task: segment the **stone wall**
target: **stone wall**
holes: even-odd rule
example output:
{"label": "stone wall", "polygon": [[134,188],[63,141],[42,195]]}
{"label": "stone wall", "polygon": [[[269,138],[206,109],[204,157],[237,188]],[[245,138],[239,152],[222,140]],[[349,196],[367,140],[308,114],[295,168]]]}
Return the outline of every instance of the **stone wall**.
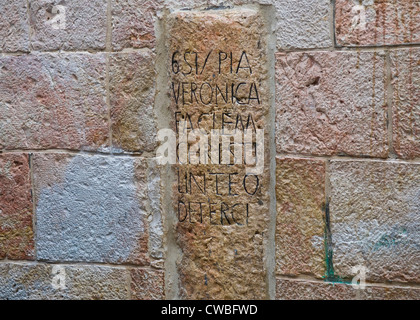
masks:
{"label": "stone wall", "polygon": [[[0,299],[420,299],[420,2],[416,0],[223,0],[74,0],[0,0],[0,229]],[[249,174],[244,164],[162,164],[158,153],[162,128],[177,131],[180,120],[185,120],[189,129],[264,129],[264,166],[259,174]],[[355,279],[366,280],[366,288],[353,286]]]}

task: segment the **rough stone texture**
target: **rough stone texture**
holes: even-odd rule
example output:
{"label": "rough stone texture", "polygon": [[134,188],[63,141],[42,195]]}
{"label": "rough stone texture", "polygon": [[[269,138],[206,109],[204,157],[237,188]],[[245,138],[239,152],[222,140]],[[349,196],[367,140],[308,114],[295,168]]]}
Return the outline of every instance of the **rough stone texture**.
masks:
{"label": "rough stone texture", "polygon": [[15,0],[11,1],[3,0],[0,3],[0,16],[2,17],[0,21],[0,52],[17,52],[22,51],[26,52],[29,51],[29,27],[27,15],[27,0]]}
{"label": "rough stone texture", "polygon": [[[146,176],[148,183],[147,201],[148,201],[147,209],[149,214],[148,217],[150,233],[149,238],[149,250],[152,259],[151,264],[156,268],[163,268],[164,258],[164,242],[163,244],[164,234],[162,217],[161,184],[161,179],[160,168],[157,164],[155,159],[149,159],[147,162],[148,167],[146,172]],[[145,179],[142,177],[144,170],[141,164],[137,162],[136,167],[137,179],[141,180]]]}
{"label": "rough stone texture", "polygon": [[[71,300],[102,300],[128,299],[128,280],[129,274],[125,269],[96,266],[74,266],[64,265],[58,266],[62,271],[57,270],[57,265],[35,264],[2,264],[0,266],[0,299],[19,300],[27,299],[32,300]],[[58,282],[56,277],[58,272],[65,274],[62,278],[64,282]],[[59,288],[57,284],[61,285]]]}
{"label": "rough stone texture", "polygon": [[105,81],[105,56],[101,54],[39,54],[32,55],[0,57],[0,124],[0,148],[11,149],[34,149],[55,148],[95,150],[106,145],[108,138],[108,112],[106,104]]}
{"label": "rough stone texture", "polygon": [[[31,44],[33,49],[41,51],[46,50],[101,50],[105,49],[106,42],[107,22],[107,0],[82,0],[72,1],[50,0],[34,0],[30,2]],[[56,5],[64,6],[64,11],[58,12],[52,8],[62,9]],[[56,23],[62,19],[65,19],[65,24]]]}
{"label": "rough stone texture", "polygon": [[34,176],[37,217],[37,255],[39,259],[51,261],[72,261],[126,263],[142,265],[149,265],[149,218],[147,210],[148,184],[147,178],[148,172],[146,161],[142,159],[96,156],[71,156],[59,154],[36,154],[34,158]]}
{"label": "rough stone texture", "polygon": [[367,286],[365,290],[362,290],[361,295],[362,299],[367,300],[420,300],[420,288],[398,287]]}
{"label": "rough stone texture", "polygon": [[276,143],[278,152],[319,155],[329,155],[344,154],[356,156],[365,156],[386,157],[388,153],[387,120],[387,113],[385,93],[385,81],[384,52],[309,52],[302,53],[278,54],[276,71],[277,91]]}
{"label": "rough stone texture", "polygon": [[407,50],[397,50],[390,53],[391,60],[393,92],[393,146],[395,151],[399,157],[411,159],[420,157],[420,49],[409,49]]}
{"label": "rough stone texture", "polygon": [[[420,163],[420,49],[420,2],[415,0],[304,0],[79,0],[0,0],[0,229],[0,299],[164,299],[166,294],[170,297],[192,299],[267,299],[277,283],[277,299],[420,299]],[[243,188],[246,180],[252,189],[255,176],[247,177],[245,165],[178,166],[162,169],[153,160],[134,157],[129,153],[155,154],[157,122],[175,127],[179,117],[182,112],[190,127],[206,129],[249,125],[266,130],[265,167],[254,195]],[[222,85],[245,82],[235,101],[224,101],[222,89],[215,93],[219,100],[206,104],[193,98],[190,82]],[[272,122],[272,52],[276,44],[279,51],[300,51],[277,54],[276,136],[278,157],[276,171],[270,171]],[[383,50],[302,51],[333,47],[333,31],[339,46],[372,46],[414,44],[410,49],[389,48],[386,56]],[[352,266],[367,266],[368,287],[357,291],[347,283],[354,275]],[[390,153],[408,161],[334,160],[316,160],[316,156],[388,157]],[[53,28],[53,5],[66,6],[66,28]],[[108,155],[71,155],[44,149],[82,150],[117,153]],[[247,84],[255,82],[262,103],[247,102]],[[155,56],[156,30],[163,33],[167,51]],[[156,87],[157,69],[169,75],[167,89]],[[56,289],[56,269],[65,270],[65,288]],[[186,103],[181,103],[183,86],[177,99],[173,84],[186,84]],[[331,234],[326,232],[324,209],[329,208]],[[173,72],[172,53],[178,51],[179,72]],[[29,51],[73,51],[69,53],[37,53],[18,56]],[[252,74],[245,68],[236,70],[239,60],[252,66]],[[335,284],[320,281],[328,264],[328,276]],[[336,7],[336,31],[329,25]],[[233,54],[233,72],[229,72],[229,53]],[[226,53],[223,63],[218,61],[220,49]],[[275,190],[277,213],[270,198]],[[325,188],[331,196],[325,208]],[[33,225],[36,229],[38,243],[35,249]],[[42,262],[71,263],[64,265],[49,265]],[[241,50],[246,50],[247,59],[241,60]],[[121,267],[93,265],[111,263]],[[277,24],[271,29],[265,19]],[[326,169],[331,183],[325,184]],[[307,155],[285,157],[287,153]],[[168,211],[162,215],[162,201]],[[37,260],[24,263],[9,260]],[[170,222],[162,225],[163,215]],[[165,261],[166,248],[171,258]],[[35,152],[34,160],[26,152]],[[329,256],[324,255],[327,242]]]}
{"label": "rough stone texture", "polygon": [[111,115],[113,139],[113,147],[117,149],[121,149],[125,151],[153,151],[156,143],[156,123],[154,119],[154,89],[155,85],[154,56],[150,51],[137,53],[124,53],[112,54],[110,58],[110,89]]}
{"label": "rough stone texture", "polygon": [[420,2],[413,0],[383,0],[379,1],[367,0],[337,0],[335,5],[336,9],[335,18],[337,44],[344,46],[372,46],[420,43]]}
{"label": "rough stone texture", "polygon": [[333,250],[333,259],[335,274],[342,277],[351,279],[354,275],[352,271],[352,267],[361,265],[367,268],[367,280],[378,282],[387,281],[410,282],[420,282],[420,164],[415,164],[375,161],[332,161],[330,166],[331,172],[331,192],[330,213]]}
{"label": "rough stone texture", "polygon": [[164,287],[164,272],[159,270],[131,269],[131,289],[132,299],[143,300],[163,300],[165,296]]}
{"label": "rough stone texture", "polygon": [[331,14],[330,0],[308,0],[296,2],[295,0],[278,0],[273,1],[277,11],[277,28],[276,32],[277,36],[277,47],[280,49],[285,49],[298,48],[302,49],[309,48],[324,48],[334,45],[331,38],[330,25],[329,21]]}
{"label": "rough stone texture", "polygon": [[326,283],[311,281],[301,281],[281,279],[277,279],[277,290],[276,299],[287,300],[416,300],[420,299],[420,288],[398,287],[383,287],[375,285],[368,285],[364,290],[358,289],[354,289],[350,284],[332,283]]}
{"label": "rough stone texture", "polygon": [[356,298],[356,290],[352,286],[343,284],[327,283],[308,281],[277,279],[276,298],[278,300],[352,300]]}
{"label": "rough stone texture", "polygon": [[[262,174],[247,177],[247,183],[250,193],[246,193],[243,187],[243,181],[246,174],[244,165],[179,165],[175,168],[173,186],[173,208],[176,221],[175,235],[182,252],[182,257],[177,265],[180,283],[180,297],[190,299],[267,299],[267,290],[264,252],[268,226],[270,201],[268,189],[270,184],[267,160]],[[267,68],[267,25],[259,11],[250,9],[232,10],[212,10],[195,12],[181,11],[169,15],[167,28],[169,36],[167,57],[171,74],[168,90],[170,94],[173,125],[182,118],[191,119],[192,128],[197,128],[199,123],[201,129],[209,133],[210,129],[222,129],[221,119],[223,111],[229,113],[225,117],[225,129],[235,129],[235,122],[239,128],[246,127],[248,116],[252,117],[256,128],[269,130],[267,124],[271,92],[268,85],[269,74]],[[220,95],[217,103],[215,96],[209,103],[210,89],[203,93],[204,100],[190,102],[191,90],[183,103],[181,95],[176,102],[178,83],[196,83],[199,89],[205,81],[214,86],[218,83],[223,89],[227,84],[247,82],[233,100],[223,101]],[[219,51],[231,52],[236,70],[244,49],[253,73],[248,68],[230,72],[230,63],[222,63],[219,70]],[[197,58],[199,66],[190,69],[183,59],[185,50],[200,53]],[[247,101],[251,83],[256,83],[261,101]],[[176,66],[171,64],[173,55],[177,50],[180,54],[174,57],[179,60],[179,73]],[[195,54],[185,55],[188,62],[195,61]],[[183,191],[185,173],[188,181],[187,192]],[[265,145],[265,159],[269,159],[269,146]],[[241,68],[248,66],[243,57]],[[204,178],[207,183],[204,191],[203,186]],[[253,126],[249,123],[248,129],[253,130]],[[243,120],[237,122],[238,114]],[[229,189],[229,176],[232,180]],[[201,114],[207,114],[198,120]]]}
{"label": "rough stone texture", "polygon": [[33,207],[31,197],[31,185],[29,163],[29,158],[27,154],[8,154],[6,155],[0,155],[0,260],[5,258],[22,260],[29,259],[33,259],[34,255],[33,224],[32,220],[33,212]]}
{"label": "rough stone texture", "polygon": [[323,207],[325,207],[325,165],[324,161],[301,159],[277,159],[276,180],[277,217],[276,232],[276,273],[288,275],[309,274],[321,278],[325,275],[325,256],[324,239],[325,225]]}
{"label": "rough stone texture", "polygon": [[147,0],[143,1],[135,0],[112,0],[112,45],[114,50],[121,50],[125,48],[154,48],[156,40],[154,26],[156,20],[157,10],[161,1],[157,0]]}
{"label": "rough stone texture", "polygon": [[277,22],[275,29],[277,40],[277,48],[282,50],[286,49],[323,48],[330,47],[334,44],[331,35],[329,19],[332,14],[329,0],[309,0],[301,1],[297,5],[295,0],[227,0],[223,1],[217,0],[164,0],[163,5],[168,8],[185,9],[198,9],[227,7],[232,8],[243,5],[253,5],[257,3],[264,5],[271,5],[274,17]]}

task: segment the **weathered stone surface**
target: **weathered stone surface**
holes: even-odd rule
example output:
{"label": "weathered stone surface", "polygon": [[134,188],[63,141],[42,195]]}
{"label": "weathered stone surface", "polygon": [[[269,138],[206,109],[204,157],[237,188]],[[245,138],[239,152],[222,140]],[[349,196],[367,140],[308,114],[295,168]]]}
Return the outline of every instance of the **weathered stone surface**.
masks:
{"label": "weathered stone surface", "polygon": [[365,300],[420,300],[420,288],[400,287],[376,286],[367,286],[365,290],[361,290],[361,298]]}
{"label": "weathered stone surface", "polygon": [[[164,258],[164,242],[163,244],[164,235],[162,213],[162,202],[161,198],[162,194],[161,187],[161,177],[160,168],[156,162],[156,159],[149,159],[147,162],[147,170],[143,169],[144,164],[136,162],[136,168],[137,180],[141,181],[146,178],[148,182],[147,195],[147,206],[149,226],[150,233],[149,238],[149,249],[150,255],[153,259],[151,262],[152,266],[156,268],[163,268]],[[142,175],[146,172],[145,178]]]}
{"label": "weathered stone surface", "polygon": [[379,1],[365,0],[337,0],[335,5],[336,9],[335,15],[336,19],[336,36],[338,44],[344,46],[372,46],[420,43],[420,2],[411,0],[383,0]]}
{"label": "weathered stone surface", "polygon": [[132,269],[131,270],[131,289],[132,299],[143,300],[163,300],[165,296],[164,285],[164,272],[159,270]]}
{"label": "weathered stone surface", "polygon": [[0,57],[0,148],[11,149],[39,149],[50,148],[85,149],[94,150],[106,145],[108,138],[108,112],[106,104],[105,79],[105,56],[101,54],[40,54],[36,55],[12,56]]}
{"label": "weathered stone surface", "polygon": [[331,172],[331,192],[330,213],[333,248],[333,259],[335,274],[342,277],[351,279],[355,275],[351,269],[356,266],[365,266],[368,270],[366,276],[368,281],[383,282],[381,281],[419,282],[420,274],[420,164],[374,161],[332,161],[330,166]]}
{"label": "weathered stone surface", "polygon": [[106,42],[107,22],[107,0],[82,0],[74,1],[48,0],[34,0],[30,2],[31,44],[33,49],[41,51],[46,50],[101,50],[105,49]]}
{"label": "weathered stone surface", "polygon": [[156,42],[154,25],[157,18],[157,10],[161,1],[149,0],[139,2],[138,0],[112,0],[112,45],[114,50],[121,50],[125,48],[154,48]]}
{"label": "weathered stone surface", "polygon": [[301,53],[278,54],[276,71],[277,85],[277,92],[276,143],[278,152],[319,155],[327,155],[344,154],[356,156],[367,156],[384,157],[388,156],[387,113],[385,93],[385,81],[386,71],[384,65],[384,52],[309,52]]}
{"label": "weathered stone surface", "polygon": [[398,156],[404,158],[420,158],[420,49],[413,49],[390,51],[391,60],[393,92],[393,147]]}
{"label": "weathered stone surface", "polygon": [[276,296],[276,300],[351,300],[356,299],[356,291],[351,285],[322,282],[310,281],[293,280],[277,279]]}
{"label": "weathered stone surface", "polygon": [[[268,168],[269,157],[268,136],[265,135],[265,163],[260,173],[247,175],[245,164],[234,164],[230,157],[230,164],[213,164],[220,160],[213,158],[213,163],[196,165],[192,163],[174,166],[173,207],[176,223],[176,238],[183,254],[178,264],[181,297],[191,299],[262,299],[267,298],[267,290],[264,252],[268,226],[270,202],[268,189],[270,184]],[[211,129],[240,130],[247,128],[255,134],[256,129],[270,130],[267,119],[269,114],[269,102],[273,94],[268,84],[269,74],[267,67],[268,63],[267,24],[261,13],[252,9],[235,9],[231,10],[181,11],[169,15],[167,28],[169,36],[167,47],[171,79],[167,85],[170,96],[173,129],[183,119],[188,122],[188,133],[199,127],[209,135]],[[184,94],[177,91],[184,82]],[[236,93],[232,94],[232,84]],[[218,84],[221,94],[216,88]],[[238,90],[239,83],[243,83]]]}
{"label": "weathered stone surface", "polygon": [[195,9],[218,8],[233,8],[243,5],[254,5],[258,3],[262,5],[269,5],[273,7],[268,10],[273,11],[273,16],[277,23],[275,27],[278,49],[291,49],[296,48],[300,49],[309,48],[323,48],[330,47],[334,44],[331,35],[329,18],[332,16],[331,8],[329,0],[308,0],[302,1],[297,5],[295,0],[228,0],[224,1],[214,0],[163,0],[163,7],[174,9]]}
{"label": "weathered stone surface", "polygon": [[5,52],[10,52],[29,51],[29,27],[27,13],[27,0],[15,0],[11,1],[0,1],[0,16],[2,17],[0,21],[0,51]]}
{"label": "weathered stone surface", "polygon": [[27,154],[4,154],[0,156],[0,260],[5,258],[22,260],[29,259],[33,259],[34,255],[33,224],[32,218],[33,216],[33,207],[31,197],[31,187],[29,163],[29,158]]}
{"label": "weathered stone surface", "polygon": [[128,282],[129,274],[125,269],[105,267],[103,266],[84,266],[33,264],[18,264],[2,263],[0,266],[0,299],[20,300],[25,299],[48,300],[52,299],[57,300],[93,300],[128,299]]}
{"label": "weathered stone surface", "polygon": [[112,54],[110,58],[110,89],[111,115],[113,139],[113,147],[117,149],[121,149],[125,151],[153,151],[156,144],[156,124],[153,112],[155,85],[154,56],[150,51],[137,53],[124,53]]}
{"label": "weathered stone surface", "polygon": [[329,19],[332,14],[329,0],[313,0],[301,1],[298,3],[294,0],[277,0],[273,2],[276,8],[277,12],[276,16],[277,20],[277,47],[281,49],[302,48],[300,49],[311,48],[323,48],[332,46],[333,42],[331,36]]}
{"label": "weathered stone surface", "polygon": [[277,279],[277,290],[276,299],[287,300],[418,300],[420,297],[420,289],[407,287],[389,287],[374,285],[368,285],[363,289],[355,289],[349,284],[333,283],[308,281]]}
{"label": "weathered stone surface", "polygon": [[[37,221],[37,255],[39,259],[51,261],[72,261],[126,263],[142,265],[146,265],[150,263],[149,246],[149,220],[157,219],[148,213],[148,190],[149,186],[147,162],[143,159],[136,158],[93,156],[71,156],[59,154],[36,154],[34,158],[34,175]],[[161,233],[158,227],[154,227],[157,234]],[[154,258],[161,258],[154,253]]]}
{"label": "weathered stone surface", "polygon": [[277,158],[276,179],[277,218],[276,231],[276,273],[288,275],[310,274],[320,278],[325,276],[325,255],[324,240],[325,224],[323,208],[325,204],[325,162],[309,159]]}

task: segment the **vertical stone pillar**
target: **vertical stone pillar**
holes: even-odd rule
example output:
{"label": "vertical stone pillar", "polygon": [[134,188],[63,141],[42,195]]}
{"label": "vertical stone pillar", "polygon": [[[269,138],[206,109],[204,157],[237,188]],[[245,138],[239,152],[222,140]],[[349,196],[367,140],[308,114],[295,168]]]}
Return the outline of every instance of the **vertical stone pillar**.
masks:
{"label": "vertical stone pillar", "polygon": [[[228,10],[180,11],[169,14],[167,25],[167,52],[170,68],[169,92],[172,127],[177,133],[178,149],[178,163],[173,166],[174,178],[172,191],[173,211],[175,215],[175,238],[182,253],[177,265],[181,298],[196,299],[268,299],[267,268],[266,254],[270,216],[270,134],[269,128],[272,93],[269,69],[269,25],[263,13],[257,8],[241,8]],[[212,136],[212,130],[219,130],[220,137]],[[202,141],[209,142],[208,155]],[[245,155],[250,149],[253,155],[248,159]],[[221,144],[217,147],[213,144],[216,140]],[[188,142],[182,140],[186,133]],[[258,133],[262,139],[257,141]],[[187,151],[187,158],[182,157]],[[251,163],[256,160],[256,166]]]}

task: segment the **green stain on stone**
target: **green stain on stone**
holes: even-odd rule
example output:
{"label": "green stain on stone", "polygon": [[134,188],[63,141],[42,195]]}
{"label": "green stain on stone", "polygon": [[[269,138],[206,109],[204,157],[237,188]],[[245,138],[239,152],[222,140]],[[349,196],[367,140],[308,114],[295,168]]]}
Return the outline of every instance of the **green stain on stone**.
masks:
{"label": "green stain on stone", "polygon": [[382,235],[378,242],[375,243],[374,248],[375,251],[380,249],[381,248],[390,248],[398,245],[403,241],[403,237],[405,237],[407,233],[407,232],[406,228],[401,228],[395,232],[393,232],[390,234],[386,234]]}
{"label": "green stain on stone", "polygon": [[326,282],[347,284],[351,283],[351,280],[346,280],[335,274],[333,262],[333,256],[332,235],[330,225],[329,201],[327,200],[325,207],[323,208],[325,212],[325,220],[324,239],[325,253],[326,273],[324,279]]}

